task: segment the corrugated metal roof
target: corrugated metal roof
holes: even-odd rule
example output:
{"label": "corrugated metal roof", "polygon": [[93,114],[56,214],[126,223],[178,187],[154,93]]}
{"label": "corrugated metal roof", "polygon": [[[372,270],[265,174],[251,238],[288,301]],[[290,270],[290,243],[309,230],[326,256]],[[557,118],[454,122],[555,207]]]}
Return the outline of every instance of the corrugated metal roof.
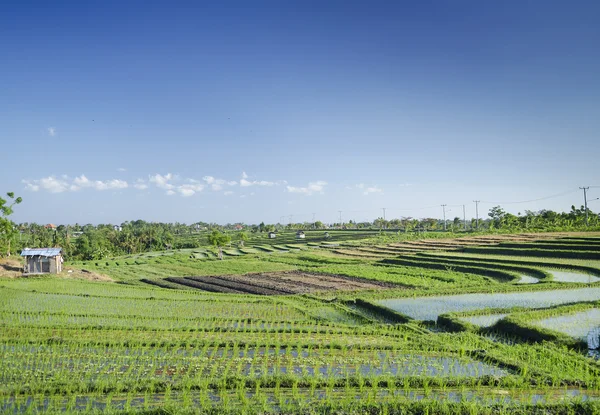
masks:
{"label": "corrugated metal roof", "polygon": [[26,248],[21,251],[21,256],[32,256],[37,255],[41,256],[52,257],[56,256],[60,254],[62,250],[62,248]]}

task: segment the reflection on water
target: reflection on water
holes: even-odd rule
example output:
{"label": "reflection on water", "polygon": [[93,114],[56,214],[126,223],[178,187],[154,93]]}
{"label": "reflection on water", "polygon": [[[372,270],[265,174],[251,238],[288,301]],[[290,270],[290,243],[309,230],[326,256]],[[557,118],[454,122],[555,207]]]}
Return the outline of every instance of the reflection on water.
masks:
{"label": "reflection on water", "polygon": [[508,308],[515,307],[542,308],[566,303],[586,301],[595,301],[600,300],[600,287],[589,287],[591,288],[568,289],[528,292],[506,293],[496,293],[490,294],[486,293],[409,298],[391,299],[377,301],[382,305],[418,320],[436,320],[438,315],[451,312],[466,311],[488,308]]}

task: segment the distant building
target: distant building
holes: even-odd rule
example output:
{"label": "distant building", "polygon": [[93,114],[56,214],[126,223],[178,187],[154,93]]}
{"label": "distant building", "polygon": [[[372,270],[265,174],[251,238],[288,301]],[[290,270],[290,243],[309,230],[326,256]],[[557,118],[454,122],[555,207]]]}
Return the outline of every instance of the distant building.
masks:
{"label": "distant building", "polygon": [[268,238],[271,239],[277,238],[276,237],[276,233],[274,232],[269,232],[268,234]]}
{"label": "distant building", "polygon": [[57,226],[51,223],[46,225],[45,224],[44,228],[49,229],[56,230],[57,228]]}
{"label": "distant building", "polygon": [[305,237],[305,233],[302,231],[297,231],[296,236],[297,239],[304,239]]}
{"label": "distant building", "polygon": [[114,225],[113,228],[114,230],[119,232],[122,231],[122,227],[118,225]]}
{"label": "distant building", "polygon": [[234,229],[237,230],[242,230],[243,228],[243,226],[239,224],[238,224],[234,226]]}
{"label": "distant building", "polygon": [[21,256],[25,257],[26,263],[24,267],[23,275],[48,274],[48,273],[55,274],[61,273],[63,260],[62,253],[62,248],[58,247],[56,248],[24,248],[21,253]]}

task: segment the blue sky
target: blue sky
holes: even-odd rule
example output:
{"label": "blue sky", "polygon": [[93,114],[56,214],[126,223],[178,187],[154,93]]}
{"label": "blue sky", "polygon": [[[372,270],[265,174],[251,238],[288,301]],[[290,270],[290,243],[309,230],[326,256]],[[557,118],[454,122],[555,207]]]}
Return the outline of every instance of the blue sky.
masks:
{"label": "blue sky", "polygon": [[[113,223],[136,219],[166,221],[265,222],[312,220],[335,221],[342,209],[343,219],[373,220],[387,207],[387,216],[442,217],[441,204],[467,205],[467,216],[473,217],[477,198],[483,215],[497,201],[514,213],[547,208],[564,211],[583,200],[579,185],[599,185],[600,121],[600,3],[593,1],[483,1],[363,2],[346,1],[258,2],[161,2],[153,1],[51,2],[22,1],[0,5],[0,190],[16,192],[25,199],[13,215],[16,222]],[[508,204],[503,202],[525,201],[568,192],[561,196],[535,202]],[[462,215],[462,207],[455,206],[447,216]],[[600,188],[591,188],[590,198],[600,197]],[[600,211],[600,201],[590,203],[590,208]]]}

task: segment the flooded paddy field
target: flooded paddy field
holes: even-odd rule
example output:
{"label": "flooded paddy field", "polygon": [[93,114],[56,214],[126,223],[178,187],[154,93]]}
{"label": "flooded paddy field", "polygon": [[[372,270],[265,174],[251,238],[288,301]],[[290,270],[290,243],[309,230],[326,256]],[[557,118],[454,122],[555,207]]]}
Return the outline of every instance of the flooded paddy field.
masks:
{"label": "flooded paddy field", "polygon": [[591,287],[589,288],[556,290],[529,292],[467,294],[461,295],[439,296],[380,300],[379,304],[418,320],[436,320],[439,315],[450,312],[465,311],[489,308],[505,308],[516,307],[539,308],[568,303],[575,302],[600,300],[600,287]]}

